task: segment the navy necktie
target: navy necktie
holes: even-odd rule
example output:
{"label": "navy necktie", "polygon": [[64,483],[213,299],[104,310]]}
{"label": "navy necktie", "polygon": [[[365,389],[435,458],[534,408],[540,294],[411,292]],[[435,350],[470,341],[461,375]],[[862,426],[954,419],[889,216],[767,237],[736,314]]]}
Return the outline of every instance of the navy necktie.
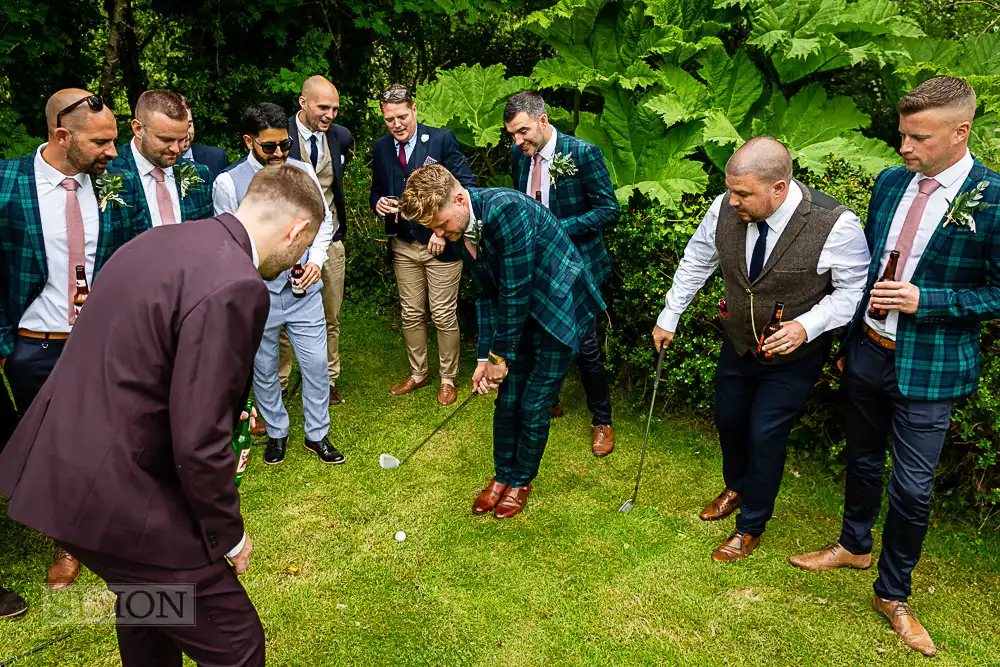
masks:
{"label": "navy necktie", "polygon": [[318,159],[318,146],[317,139],[315,135],[310,135],[310,159],[313,167],[317,169]]}
{"label": "navy necktie", "polygon": [[752,283],[756,280],[763,268],[765,261],[765,256],[768,228],[767,221],[757,223],[759,235],[755,243],[753,250],[748,274],[749,280]]}

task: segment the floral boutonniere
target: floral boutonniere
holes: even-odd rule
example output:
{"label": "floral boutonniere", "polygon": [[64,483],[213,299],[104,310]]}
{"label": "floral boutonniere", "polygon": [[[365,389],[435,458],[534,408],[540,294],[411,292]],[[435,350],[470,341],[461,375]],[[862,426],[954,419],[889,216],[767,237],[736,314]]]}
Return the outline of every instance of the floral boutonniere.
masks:
{"label": "floral boutonniere", "polygon": [[117,208],[128,206],[121,196],[125,190],[122,176],[110,174],[106,172],[95,178],[95,188],[100,210],[103,213],[106,209],[109,202]]}
{"label": "floral boutonniere", "polygon": [[987,180],[983,180],[973,187],[958,195],[952,203],[943,225],[945,228],[949,223],[966,227],[975,234],[975,225],[974,214],[992,206],[983,200],[983,194],[989,185]]}
{"label": "floral boutonniere", "polygon": [[427,133],[421,135],[420,139],[422,143],[427,143],[429,140],[429,134],[425,134]]}
{"label": "floral boutonniere", "polygon": [[186,161],[175,164],[175,176],[178,180],[180,191],[180,198],[184,199],[190,191],[196,190],[204,180],[198,174],[195,164],[191,162]]}
{"label": "floral boutonniere", "polygon": [[576,174],[578,170],[570,154],[556,153],[552,158],[549,165],[549,174],[551,183],[555,188],[558,177],[559,178]]}
{"label": "floral boutonniere", "polygon": [[463,234],[478,250],[479,248],[482,236],[482,221],[475,219],[471,219],[468,226]]}

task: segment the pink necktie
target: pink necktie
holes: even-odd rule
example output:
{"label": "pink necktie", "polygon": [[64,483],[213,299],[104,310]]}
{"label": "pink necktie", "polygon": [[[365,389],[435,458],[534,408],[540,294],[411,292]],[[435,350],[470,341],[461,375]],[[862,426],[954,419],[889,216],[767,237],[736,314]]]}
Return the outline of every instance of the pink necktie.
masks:
{"label": "pink necktie", "polygon": [[541,192],[541,169],[542,157],[540,153],[536,152],[533,156],[533,168],[531,176],[530,191],[530,196],[534,198]]}
{"label": "pink necktie", "polygon": [[176,224],[177,221],[174,212],[172,200],[167,186],[165,183],[165,175],[163,170],[157,166],[150,172],[156,183],[156,198],[161,220],[161,224]]}
{"label": "pink necktie", "polygon": [[900,254],[897,271],[896,280],[902,275],[913,246],[914,240],[920,225],[930,194],[940,187],[940,183],[932,178],[920,180],[918,187],[919,191],[908,209],[903,225],[896,243],[896,249]]}
{"label": "pink necktie", "polygon": [[73,178],[65,178],[60,184],[66,191],[66,218],[68,261],[68,320],[71,325],[75,322],[76,317],[74,305],[74,298],[76,290],[76,266],[86,266],[85,237],[83,218],[76,190],[80,184]]}

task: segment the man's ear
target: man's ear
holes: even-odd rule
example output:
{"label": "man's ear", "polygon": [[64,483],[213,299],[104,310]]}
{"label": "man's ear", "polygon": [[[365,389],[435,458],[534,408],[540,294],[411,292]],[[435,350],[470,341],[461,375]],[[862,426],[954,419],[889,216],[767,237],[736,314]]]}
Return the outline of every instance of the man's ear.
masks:
{"label": "man's ear", "polygon": [[142,130],[142,123],[136,119],[131,120],[131,128],[135,136],[139,136]]}
{"label": "man's ear", "polygon": [[300,95],[299,100],[300,109],[304,110],[306,107],[306,99],[304,96]]}
{"label": "man's ear", "polygon": [[957,143],[959,143],[967,140],[971,131],[971,121],[964,121],[960,123],[956,129],[956,135]]}
{"label": "man's ear", "polygon": [[292,221],[291,225],[287,228],[286,235],[287,240],[291,243],[310,226],[310,219],[301,218],[297,218]]}
{"label": "man's ear", "polygon": [[252,151],[253,149],[253,142],[252,138],[248,135],[244,135],[243,138],[244,143],[247,149]]}

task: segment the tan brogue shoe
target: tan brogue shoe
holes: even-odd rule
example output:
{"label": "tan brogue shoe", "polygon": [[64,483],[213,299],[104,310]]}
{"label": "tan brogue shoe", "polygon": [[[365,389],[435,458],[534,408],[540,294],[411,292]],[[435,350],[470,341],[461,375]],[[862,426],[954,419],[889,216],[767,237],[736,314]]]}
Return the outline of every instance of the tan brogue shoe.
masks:
{"label": "tan brogue shoe", "polygon": [[593,427],[592,453],[597,457],[603,457],[613,452],[614,447],[614,431],[610,425],[599,425]]}
{"label": "tan brogue shoe", "polygon": [[442,383],[440,387],[437,399],[439,406],[444,407],[452,405],[457,399],[457,390],[453,385]]}
{"label": "tan brogue shoe", "polygon": [[760,540],[760,536],[755,536],[748,534],[744,534],[734,531],[725,542],[716,549],[712,556],[712,560],[719,562],[731,562],[745,559],[759,544]]}
{"label": "tan brogue shoe", "polygon": [[58,590],[66,588],[72,585],[79,574],[80,568],[78,560],[67,552],[61,547],[55,547],[53,563],[48,571],[47,584],[50,590]]}
{"label": "tan brogue shoe", "polygon": [[730,515],[739,507],[742,498],[741,494],[727,488],[717,497],[703,509],[699,516],[702,521],[713,521],[722,519]]}
{"label": "tan brogue shoe", "polygon": [[510,518],[522,512],[523,512],[527,500],[532,490],[531,483],[521,487],[508,487],[503,497],[495,510],[495,518],[502,519]]}
{"label": "tan brogue shoe", "polygon": [[936,654],[936,648],[927,631],[917,619],[908,604],[900,601],[891,600],[887,601],[877,595],[873,597],[873,607],[887,617],[896,633],[900,636],[906,645],[926,656],[931,657]]}
{"label": "tan brogue shoe", "polygon": [[429,385],[429,377],[418,382],[414,380],[412,376],[409,376],[403,381],[390,388],[389,393],[394,396],[399,396],[407,394]]}
{"label": "tan brogue shoe", "polygon": [[478,515],[485,514],[493,510],[500,501],[507,489],[507,485],[501,484],[496,481],[494,477],[483,491],[479,494],[474,502],[473,509],[473,513]]}
{"label": "tan brogue shoe", "polygon": [[822,550],[791,557],[788,561],[794,566],[811,571],[824,571],[844,567],[862,570],[870,568],[872,561],[872,554],[853,554],[841,545],[838,543],[825,546]]}

